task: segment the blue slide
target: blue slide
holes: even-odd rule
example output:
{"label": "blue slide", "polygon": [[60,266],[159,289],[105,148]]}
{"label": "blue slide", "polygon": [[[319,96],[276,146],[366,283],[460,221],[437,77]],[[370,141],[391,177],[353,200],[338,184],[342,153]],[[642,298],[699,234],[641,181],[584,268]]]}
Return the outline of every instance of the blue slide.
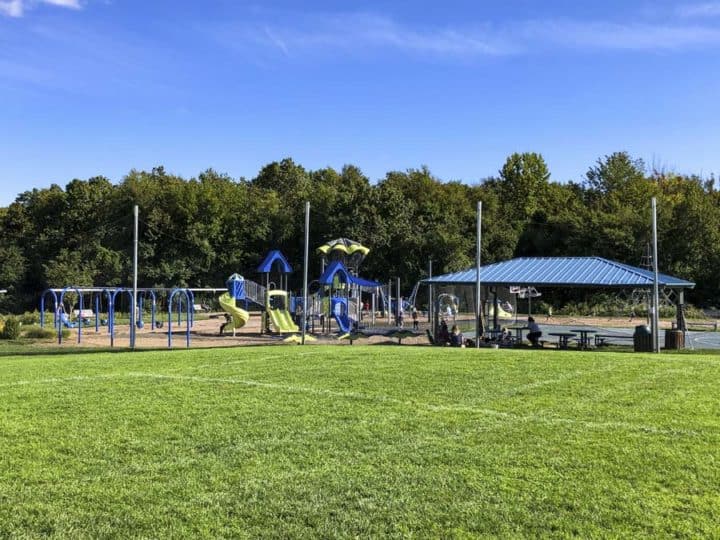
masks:
{"label": "blue slide", "polygon": [[334,297],[332,300],[332,307],[331,307],[333,316],[340,330],[340,333],[345,334],[350,332],[353,330],[354,322],[348,315],[348,302],[346,298],[338,297]]}
{"label": "blue slide", "polygon": [[353,327],[353,323],[346,313],[338,314],[336,311],[333,315],[336,322],[338,326],[342,333],[349,333]]}

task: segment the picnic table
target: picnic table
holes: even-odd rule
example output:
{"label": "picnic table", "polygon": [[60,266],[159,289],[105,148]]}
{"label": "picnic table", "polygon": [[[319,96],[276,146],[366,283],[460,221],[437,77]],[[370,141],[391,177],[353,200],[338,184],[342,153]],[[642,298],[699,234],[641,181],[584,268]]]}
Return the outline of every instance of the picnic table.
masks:
{"label": "picnic table", "polygon": [[576,337],[576,334],[573,332],[557,332],[553,333],[549,333],[550,336],[558,337],[558,349],[568,349],[568,344],[569,340]]}
{"label": "picnic table", "polygon": [[589,349],[591,344],[590,342],[590,338],[589,334],[594,334],[599,331],[592,329],[584,328],[582,329],[571,329],[571,332],[579,333],[580,335],[579,343],[579,347],[583,349]]}
{"label": "picnic table", "polygon": [[485,331],[488,335],[495,339],[502,335],[504,330],[500,329],[489,329]]}
{"label": "picnic table", "polygon": [[529,330],[529,327],[525,326],[511,326],[507,327],[509,330],[513,330],[515,333],[515,340],[518,345],[522,343],[523,339],[522,332],[525,330]]}

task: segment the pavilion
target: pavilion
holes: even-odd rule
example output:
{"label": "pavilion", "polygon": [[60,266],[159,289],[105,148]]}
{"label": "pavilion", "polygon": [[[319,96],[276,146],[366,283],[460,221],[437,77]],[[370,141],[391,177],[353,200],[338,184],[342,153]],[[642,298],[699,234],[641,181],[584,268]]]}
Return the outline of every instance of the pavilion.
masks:
{"label": "pavilion", "polygon": [[[482,266],[480,270],[480,277],[484,298],[493,293],[495,306],[497,307],[497,288],[502,287],[566,288],[570,287],[608,289],[652,289],[654,285],[654,273],[646,269],[636,267],[599,257],[524,257]],[[671,289],[677,296],[677,326],[681,331],[686,329],[682,308],[684,303],[684,291],[694,287],[695,283],[665,274],[658,274],[659,289]],[[438,286],[454,285],[475,287],[477,275],[475,267],[466,270],[432,277],[421,281],[433,290]],[[437,324],[437,317],[435,313],[432,320]],[[493,325],[497,327],[497,314]],[[430,295],[436,305],[432,291]],[[496,307],[494,314],[499,313]]]}

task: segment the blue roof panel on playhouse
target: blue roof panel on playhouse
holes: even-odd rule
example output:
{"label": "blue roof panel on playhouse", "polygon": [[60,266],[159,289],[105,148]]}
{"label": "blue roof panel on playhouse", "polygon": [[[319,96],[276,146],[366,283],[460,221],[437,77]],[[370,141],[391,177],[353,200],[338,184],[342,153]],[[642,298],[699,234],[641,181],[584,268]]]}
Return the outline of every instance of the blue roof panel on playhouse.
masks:
{"label": "blue roof panel on playhouse", "polygon": [[263,273],[270,273],[274,264],[279,261],[280,267],[280,272],[284,274],[292,273],[292,268],[283,254],[278,250],[271,250],[258,267],[256,272]]}
{"label": "blue roof panel on playhouse", "polygon": [[332,285],[336,275],[340,275],[340,281],[346,283],[352,283],[362,287],[368,287],[372,288],[381,286],[381,284],[373,281],[351,275],[341,261],[332,261],[326,268],[322,275],[318,280],[321,285]]}
{"label": "blue roof panel on playhouse", "polygon": [[[654,278],[651,271],[598,257],[540,257],[538,258],[518,258],[481,267],[480,278],[483,285],[526,286],[629,287],[652,287]],[[471,268],[466,270],[433,277],[422,281],[429,284],[460,284],[471,285],[476,283],[476,268]],[[696,284],[667,274],[659,274],[659,283],[662,287],[685,288],[693,288]]]}

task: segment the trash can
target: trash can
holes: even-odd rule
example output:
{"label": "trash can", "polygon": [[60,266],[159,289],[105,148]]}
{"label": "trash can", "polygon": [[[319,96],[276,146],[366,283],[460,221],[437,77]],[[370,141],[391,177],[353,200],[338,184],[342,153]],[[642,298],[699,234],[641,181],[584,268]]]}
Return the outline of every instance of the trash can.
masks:
{"label": "trash can", "polygon": [[634,352],[653,352],[652,334],[650,328],[646,325],[637,325],[633,334]]}
{"label": "trash can", "polygon": [[665,342],[664,349],[678,350],[684,348],[684,335],[683,331],[675,329],[667,329],[665,332]]}

